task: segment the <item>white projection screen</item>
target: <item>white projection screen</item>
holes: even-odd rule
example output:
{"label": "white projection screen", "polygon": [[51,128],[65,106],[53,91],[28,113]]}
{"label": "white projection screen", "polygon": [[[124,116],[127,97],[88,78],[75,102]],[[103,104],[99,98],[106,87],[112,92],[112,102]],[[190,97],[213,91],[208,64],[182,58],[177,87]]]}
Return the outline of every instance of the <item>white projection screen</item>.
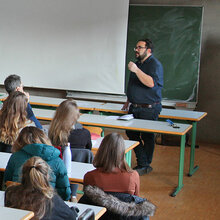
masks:
{"label": "white projection screen", "polygon": [[13,74],[21,75],[24,86],[42,88],[47,88],[115,94],[124,94],[125,80],[125,64],[128,12],[129,0],[0,0],[0,84],[3,84],[4,80],[8,75]]}

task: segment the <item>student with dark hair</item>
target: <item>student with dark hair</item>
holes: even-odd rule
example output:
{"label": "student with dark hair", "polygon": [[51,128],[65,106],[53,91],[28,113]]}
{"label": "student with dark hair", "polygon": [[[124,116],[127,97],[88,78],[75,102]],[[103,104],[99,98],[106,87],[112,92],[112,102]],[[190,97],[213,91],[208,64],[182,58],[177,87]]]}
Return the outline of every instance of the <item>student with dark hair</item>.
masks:
{"label": "student with dark hair", "polygon": [[60,153],[57,149],[52,146],[50,141],[43,131],[38,128],[34,127],[25,127],[20,133],[18,137],[13,146],[12,151],[13,153],[10,158],[7,165],[4,176],[4,180],[5,182],[9,181],[18,182],[21,180],[19,178],[20,174],[22,165],[30,158],[34,156],[40,157],[48,163],[52,171],[53,171],[50,176],[50,182],[51,186],[55,188],[60,196],[65,200],[69,200],[71,192],[69,180],[67,175],[67,171],[63,161],[59,157]]}
{"label": "student with dark hair", "polygon": [[[13,74],[15,75],[10,75],[5,79],[4,83],[5,89],[8,93],[8,94],[12,93],[10,92],[19,91],[23,93],[27,96],[27,97],[29,101],[29,93],[25,92],[24,92],[23,88],[23,84],[22,84],[20,76]],[[30,104],[28,102],[26,110],[27,112],[27,118],[34,122],[36,126],[37,127],[41,129],[42,129],[42,125],[40,123],[36,118],[32,110],[32,108]]]}
{"label": "student with dark hair", "polygon": [[49,166],[44,160],[39,157],[32,157],[25,162],[22,169],[22,176],[20,185],[15,185],[8,187],[5,193],[5,206],[8,207],[28,210],[34,212],[34,217],[31,219],[37,220],[41,219],[42,220],[63,220],[76,219],[77,215],[76,211],[73,207],[71,208],[65,204],[65,202],[59,197],[51,186],[49,180],[51,176],[52,171]]}
{"label": "student with dark hair", "polygon": [[90,185],[92,186],[96,186],[100,188],[104,191],[111,192],[115,192],[126,193],[139,196],[140,184],[139,176],[137,172],[131,169],[128,165],[125,159],[125,146],[124,141],[121,135],[116,133],[112,133],[104,137],[94,159],[93,164],[96,168],[96,169],[85,174],[84,179],[84,186]]}
{"label": "student with dark hair", "polygon": [[27,98],[24,94],[18,91],[17,91],[10,93],[10,94],[5,101],[4,100],[3,106],[0,111],[0,151],[3,152],[11,152],[12,145],[13,145],[18,135],[20,130],[24,127],[27,120],[26,116],[27,114],[26,110],[27,106],[28,99]]}

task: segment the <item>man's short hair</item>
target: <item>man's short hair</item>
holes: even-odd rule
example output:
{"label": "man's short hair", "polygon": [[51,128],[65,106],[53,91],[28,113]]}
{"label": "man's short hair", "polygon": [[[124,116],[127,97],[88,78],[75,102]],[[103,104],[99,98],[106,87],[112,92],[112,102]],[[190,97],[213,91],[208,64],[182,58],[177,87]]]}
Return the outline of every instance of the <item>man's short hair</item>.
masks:
{"label": "man's short hair", "polygon": [[20,76],[13,74],[14,75],[10,75],[5,79],[4,83],[5,89],[9,94],[14,91],[16,90],[16,88],[21,86],[21,80]]}
{"label": "man's short hair", "polygon": [[144,39],[138,40],[138,42],[141,41],[145,42],[147,49],[151,49],[151,52],[153,52],[154,47],[152,41],[151,40],[147,38],[148,39]]}

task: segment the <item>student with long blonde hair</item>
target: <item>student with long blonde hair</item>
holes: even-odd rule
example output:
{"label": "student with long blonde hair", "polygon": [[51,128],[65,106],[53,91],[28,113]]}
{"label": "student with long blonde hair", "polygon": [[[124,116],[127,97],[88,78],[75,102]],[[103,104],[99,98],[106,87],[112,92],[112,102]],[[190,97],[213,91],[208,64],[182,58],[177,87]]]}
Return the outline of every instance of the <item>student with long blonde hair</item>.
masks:
{"label": "student with long blonde hair", "polygon": [[123,137],[117,133],[112,133],[105,136],[101,143],[101,144],[94,159],[93,164],[96,168],[96,169],[85,174],[84,179],[84,186],[90,185],[92,186],[96,186],[100,188],[104,191],[111,192],[127,193],[133,195],[139,196],[140,186],[140,182],[138,173],[130,168],[127,163],[125,159],[125,146]]}
{"label": "student with long blonde hair", "polygon": [[54,219],[59,220],[63,220],[76,219],[77,215],[76,211],[74,209],[70,209],[64,202],[56,193],[50,185],[49,181],[52,171],[49,166],[44,160],[39,157],[33,157],[28,159],[23,166],[22,171],[21,185],[12,186],[8,187],[5,194],[5,206],[8,207],[29,210],[34,212],[34,217],[31,219],[38,220],[38,219],[45,220],[52,220]]}
{"label": "student with long blonde hair", "polygon": [[79,117],[79,111],[78,107],[76,103],[73,99],[70,99],[63,101],[56,110],[55,116],[51,122],[49,131],[48,135],[51,141],[54,146],[60,146],[62,147],[67,146],[68,142],[70,143],[72,149],[73,148],[84,148],[92,150],[91,149],[92,145],[91,140],[91,136],[89,131],[81,126],[77,121]]}
{"label": "student with long blonde hair", "polygon": [[10,181],[19,182],[20,180],[19,178],[22,165],[30,158],[34,156],[40,157],[48,163],[52,171],[53,171],[50,176],[50,183],[57,191],[60,196],[65,200],[71,199],[69,198],[71,193],[69,180],[67,175],[67,171],[63,161],[59,157],[60,153],[57,149],[52,146],[50,141],[43,131],[38,128],[34,127],[27,127],[23,128],[14,144],[12,149],[13,153],[10,158],[7,165],[4,176],[4,182]]}
{"label": "student with long blonde hair", "polygon": [[24,127],[27,120],[26,116],[27,114],[26,110],[28,101],[28,99],[24,93],[17,91],[11,93],[10,94],[4,102],[3,105],[2,109],[0,111],[0,151],[3,152],[11,152],[11,148],[15,141],[18,135],[20,130]]}
{"label": "student with long blonde hair", "polygon": [[[79,117],[79,111],[78,107],[76,103],[73,99],[70,99],[63,101],[56,110],[56,112],[50,126],[48,135],[52,143],[55,147],[59,149],[60,148],[62,153],[69,142],[70,144],[70,148],[82,148],[91,150],[92,146],[90,133],[87,129],[83,128],[81,124],[77,123],[77,121]],[[77,193],[78,184],[71,184],[71,190],[72,194],[71,201],[77,202],[76,201],[76,191]],[[81,160],[83,157],[83,152],[82,154],[80,150],[80,157],[78,161],[81,162],[86,162]]]}

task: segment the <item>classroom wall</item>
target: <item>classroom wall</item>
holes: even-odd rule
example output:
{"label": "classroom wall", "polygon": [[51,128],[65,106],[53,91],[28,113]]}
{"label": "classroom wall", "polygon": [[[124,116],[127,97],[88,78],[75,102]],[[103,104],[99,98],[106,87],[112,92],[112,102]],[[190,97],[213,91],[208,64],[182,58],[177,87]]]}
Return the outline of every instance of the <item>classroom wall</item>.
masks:
{"label": "classroom wall", "polygon": [[[196,110],[208,112],[207,117],[201,121],[198,125],[197,136],[197,140],[203,142],[218,144],[220,145],[220,113],[219,115],[220,107],[220,76],[219,72],[220,66],[220,27],[219,29],[220,1],[218,0],[160,0],[130,0],[130,4],[140,4],[163,5],[171,5],[194,6],[204,6],[203,28],[202,35],[201,58],[198,99],[198,104]],[[65,98],[65,91],[57,90],[51,90],[43,89],[45,90],[28,89],[31,94],[40,95],[59,97]],[[5,91],[1,85],[0,91]]]}
{"label": "classroom wall", "polygon": [[170,5],[193,6],[204,6],[203,27],[202,34],[201,57],[199,80],[199,85],[198,102],[196,110],[200,111],[204,111],[208,113],[207,117],[198,123],[197,136],[197,140],[203,142],[211,143],[220,144],[220,80],[220,76],[219,72],[220,66],[220,30],[219,26],[220,6],[220,0],[153,0],[130,0],[130,4],[140,4],[163,5]]}

